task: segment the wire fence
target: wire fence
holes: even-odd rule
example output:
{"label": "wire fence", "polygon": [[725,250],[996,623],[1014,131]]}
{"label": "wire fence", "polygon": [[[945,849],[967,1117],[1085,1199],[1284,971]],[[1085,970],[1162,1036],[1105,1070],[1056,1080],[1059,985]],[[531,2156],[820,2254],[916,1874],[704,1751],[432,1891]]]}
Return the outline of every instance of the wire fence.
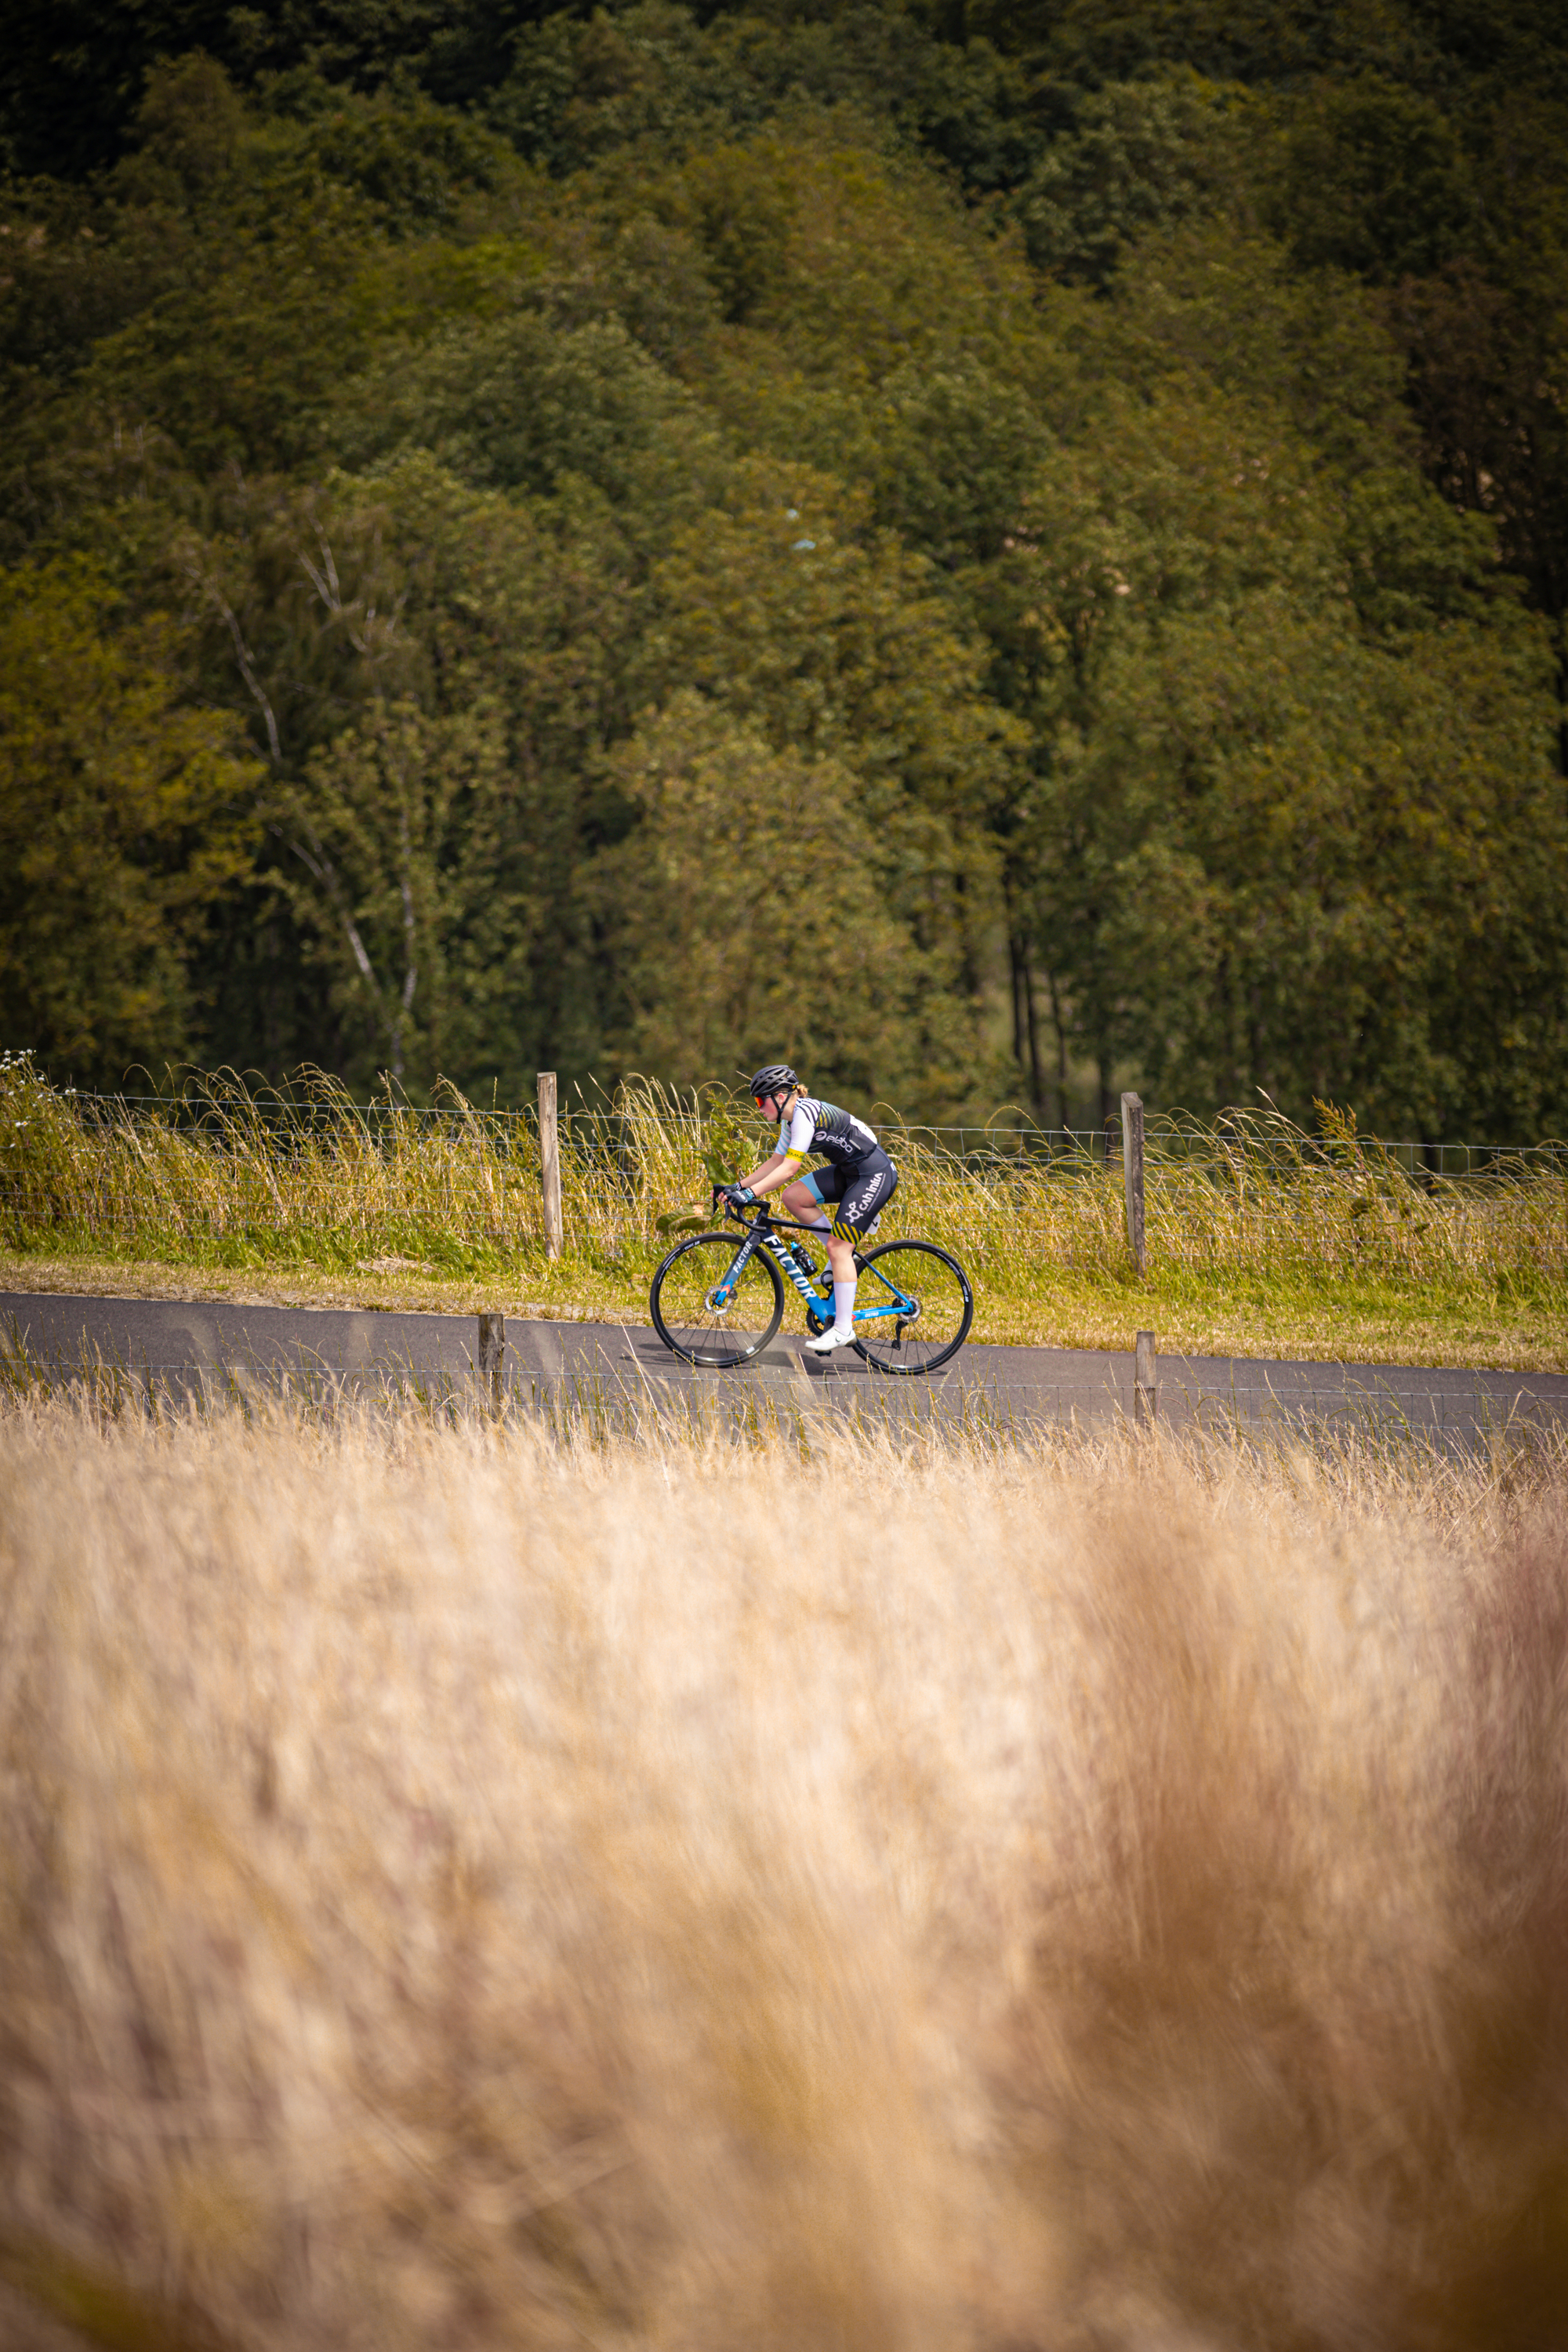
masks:
{"label": "wire fence", "polygon": [[[0,1233],[11,1248],[76,1244],[174,1253],[237,1265],[301,1255],[333,1266],[394,1262],[455,1273],[544,1250],[540,1136],[533,1109],[479,1108],[451,1088],[423,1108],[392,1096],[363,1103],[319,1073],[263,1094],[219,1074],[165,1093],[95,1095],[49,1087],[23,1057],[0,1057]],[[1568,1144],[1392,1140],[1358,1136],[1347,1126],[1313,1137],[1271,1111],[1229,1111],[1212,1122],[1151,1115],[1144,1140],[1149,1260],[1238,1272],[1310,1263],[1314,1268],[1559,1279],[1568,1265]],[[974,1272],[1027,1287],[1051,1265],[1120,1272],[1127,1262],[1119,1124],[1055,1130],[1005,1114],[976,1125],[909,1122],[876,1105],[869,1115],[901,1172],[888,1229],[948,1235]],[[638,1080],[606,1100],[562,1103],[560,1166],[567,1253],[613,1270],[662,1249],[661,1215],[703,1205],[714,1172],[740,1173],[765,1154],[773,1138],[749,1103],[717,1088],[683,1096]]]}
{"label": "wire fence", "polygon": [[[295,1139],[308,1147],[352,1118],[374,1147],[394,1146],[411,1124],[432,1137],[460,1137],[478,1129],[531,1167],[537,1161],[538,1114],[535,1108],[479,1108],[461,1098],[423,1106],[384,1097],[364,1103],[323,1088],[304,1095],[279,1088],[258,1095],[219,1092],[205,1085],[170,1094],[64,1090],[83,1120],[109,1132],[139,1117],[221,1145],[232,1139],[238,1106],[246,1127],[256,1123],[285,1154]],[[872,1112],[878,1135],[896,1160],[901,1150],[969,1169],[1119,1167],[1122,1146],[1120,1117],[1079,1128],[1049,1128],[1024,1118],[948,1124],[911,1121],[881,1105]],[[1568,1172],[1568,1140],[1514,1142],[1391,1139],[1357,1132],[1352,1143],[1363,1158],[1421,1181],[1475,1176],[1512,1180]],[[1279,1122],[1286,1132],[1272,1136],[1249,1112],[1221,1113],[1209,1124],[1180,1113],[1148,1113],[1146,1132],[1164,1159],[1207,1163],[1216,1144],[1233,1143],[1264,1164],[1291,1169],[1305,1150],[1328,1168],[1344,1164],[1343,1146]],[[563,1143],[579,1155],[605,1164],[635,1159],[644,1121],[641,1110],[584,1101],[560,1105],[558,1118]],[[713,1098],[670,1092],[664,1097],[676,1124],[702,1123]]]}

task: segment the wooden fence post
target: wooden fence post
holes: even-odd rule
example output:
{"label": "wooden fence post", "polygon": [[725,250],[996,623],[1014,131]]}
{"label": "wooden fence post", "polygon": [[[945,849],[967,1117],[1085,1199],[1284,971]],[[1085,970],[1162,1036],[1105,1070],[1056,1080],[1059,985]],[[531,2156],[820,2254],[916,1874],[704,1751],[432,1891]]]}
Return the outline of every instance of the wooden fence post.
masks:
{"label": "wooden fence post", "polygon": [[538,1108],[543,1199],[544,1235],[547,1259],[558,1259],[562,1255],[563,1237],[560,1175],[556,1073],[541,1071],[538,1076]]}
{"label": "wooden fence post", "polygon": [[488,1376],[490,1385],[492,1404],[499,1412],[504,1402],[505,1318],[502,1313],[482,1314],[479,1316],[479,1344],[478,1367],[481,1379]]}
{"label": "wooden fence post", "polygon": [[1122,1092],[1121,1098],[1127,1229],[1130,1249],[1140,1277],[1147,1273],[1145,1218],[1143,1107],[1137,1093]]}
{"label": "wooden fence post", "polygon": [[1158,1411],[1157,1358],[1155,1334],[1141,1330],[1136,1336],[1134,1369],[1134,1422],[1140,1431],[1152,1428]]}

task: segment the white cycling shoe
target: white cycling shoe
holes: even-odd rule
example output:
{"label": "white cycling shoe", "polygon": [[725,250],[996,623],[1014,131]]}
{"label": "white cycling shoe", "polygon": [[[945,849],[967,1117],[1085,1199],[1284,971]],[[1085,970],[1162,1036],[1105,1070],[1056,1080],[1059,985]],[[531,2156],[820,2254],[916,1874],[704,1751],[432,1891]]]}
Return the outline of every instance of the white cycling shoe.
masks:
{"label": "white cycling shoe", "polygon": [[842,1328],[834,1326],[816,1338],[808,1339],[805,1343],[806,1351],[824,1357],[838,1349],[853,1343],[857,1335],[852,1326]]}

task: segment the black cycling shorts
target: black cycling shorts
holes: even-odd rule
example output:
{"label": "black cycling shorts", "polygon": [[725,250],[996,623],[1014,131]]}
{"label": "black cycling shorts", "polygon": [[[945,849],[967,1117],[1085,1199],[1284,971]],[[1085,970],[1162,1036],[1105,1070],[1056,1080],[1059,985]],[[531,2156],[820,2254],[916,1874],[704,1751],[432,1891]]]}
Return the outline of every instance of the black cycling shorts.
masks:
{"label": "black cycling shorts", "polygon": [[831,1217],[831,1229],[836,1237],[853,1241],[861,1238],[889,1202],[898,1183],[898,1171],[885,1152],[879,1150],[849,1167],[828,1165],[803,1178],[823,1205],[837,1204],[837,1213]]}

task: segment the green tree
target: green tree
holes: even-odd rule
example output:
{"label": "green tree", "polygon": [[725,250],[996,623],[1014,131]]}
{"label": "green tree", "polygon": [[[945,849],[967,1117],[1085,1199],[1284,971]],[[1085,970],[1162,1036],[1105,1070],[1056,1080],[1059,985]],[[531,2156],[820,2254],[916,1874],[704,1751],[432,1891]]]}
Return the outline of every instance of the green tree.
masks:
{"label": "green tree", "polygon": [[1306,268],[1330,264],[1380,283],[1429,272],[1463,252],[1476,232],[1478,207],[1468,161],[1458,128],[1434,100],[1378,75],[1322,82],[1290,120],[1285,163],[1276,203],[1277,224]]}
{"label": "green tree", "polygon": [[545,14],[545,0],[265,0],[256,7],[232,7],[224,0],[151,0],[132,9],[121,0],[24,0],[9,26],[0,88],[0,165],[79,176],[112,163],[132,139],[140,100],[160,60],[205,50],[245,87],[260,87],[296,100],[377,90],[396,75],[419,81],[437,101],[468,104],[503,79],[510,42],[520,27]]}
{"label": "green tree", "polygon": [[507,864],[510,791],[500,715],[483,703],[447,718],[429,718],[411,704],[374,701],[362,720],[312,757],[301,781],[276,781],[267,797],[267,820],[289,853],[277,876],[335,997],[359,1013],[364,1062],[418,1090],[445,1072],[468,1070],[489,1045],[494,1009],[514,994],[537,915],[498,874]]}
{"label": "green tree", "polygon": [[1389,301],[1390,317],[1410,362],[1411,404],[1421,431],[1425,462],[1431,478],[1453,505],[1483,520],[1554,627],[1558,650],[1558,767],[1568,777],[1568,232],[1546,230],[1536,251],[1493,277],[1474,261],[1457,261],[1427,278],[1405,280]]}
{"label": "green tree", "polygon": [[1230,123],[1242,93],[1203,82],[1190,68],[1108,85],[1081,100],[1072,131],[1050,143],[1014,200],[1032,262],[1044,270],[1100,288],[1108,285],[1128,247],[1151,230],[1162,230],[1231,194],[1246,153]]}
{"label": "green tree", "polygon": [[112,591],[86,563],[68,561],[0,574],[0,1014],[9,1044],[89,1081],[117,1082],[131,1060],[155,1063],[187,1050],[198,1015],[190,966],[215,902],[251,867],[258,766],[237,751],[232,716],[188,703],[175,633],[158,616],[117,633]]}
{"label": "green tree", "polygon": [[860,812],[857,777],[836,760],[776,748],[688,688],[614,754],[613,774],[639,820],[624,843],[603,856],[595,875],[614,960],[619,1009],[614,1041],[618,1064],[680,1085],[744,1074],[765,1052],[784,1053],[821,1084],[911,1106],[963,1089],[963,1017],[893,911],[885,886],[887,850]]}
{"label": "green tree", "polygon": [[[325,1011],[349,1019],[338,1052],[362,1076],[385,1065],[395,1025],[406,1077],[423,1083],[437,1052],[443,1073],[471,1087],[493,1079],[518,1095],[541,1062],[585,1076],[600,1053],[608,982],[582,878],[596,852],[625,832],[629,814],[599,764],[603,747],[631,726],[624,670],[637,611],[633,562],[601,499],[531,502],[468,488],[419,452],[369,478],[336,474],[317,492],[254,486],[225,536],[184,547],[191,597],[205,604],[208,671],[247,697],[275,777],[272,866],[329,984]],[[410,850],[432,860],[415,897],[434,947],[419,946],[412,1024],[401,1015],[407,935],[388,914],[374,946],[355,908],[402,906],[400,780],[424,775]],[[312,824],[340,880],[335,891],[300,824]],[[344,908],[357,925],[374,982],[354,949]]]}
{"label": "green tree", "polygon": [[[1081,844],[1071,898],[1099,919],[1079,943],[1085,995],[1160,1096],[1208,1107],[1265,1091],[1293,1116],[1306,1117],[1312,1097],[1352,1101],[1367,1123],[1425,1135],[1459,1130],[1486,1110],[1510,1129],[1563,1105],[1563,927],[1568,917],[1568,817],[1548,761],[1552,709],[1539,638],[1509,646],[1459,622],[1393,651],[1367,643],[1347,607],[1307,617],[1277,590],[1214,608],[1126,625],[1104,664],[1095,732],[1063,761],[1062,789]],[[1466,1049],[1479,1030],[1490,1032],[1486,1060]]]}
{"label": "green tree", "polygon": [[[1108,304],[1060,295],[1055,307],[1082,353],[1082,408],[1021,496],[1013,543],[970,586],[994,644],[1016,651],[992,678],[1035,731],[1034,781],[1015,807],[1005,841],[1019,1048],[1041,1102],[1071,1057],[1097,1063],[1108,1101],[1118,1065],[1205,1108],[1263,1084],[1300,1113],[1330,1069],[1390,1118],[1462,1122],[1479,1100],[1541,1102],[1529,1053],[1479,1052],[1455,974],[1464,963],[1512,1003],[1515,974],[1542,969],[1529,912],[1562,891],[1555,798],[1541,769],[1541,656],[1486,526],[1452,513],[1422,481],[1398,393],[1399,357],[1368,296],[1345,278],[1298,281],[1279,247],[1212,222],[1149,242],[1131,257]],[[1459,905],[1466,868],[1495,837],[1511,843],[1530,888],[1488,885],[1491,946],[1481,953]],[[1555,1013],[1517,1024],[1557,1075]],[[1318,824],[1346,864],[1305,850]]]}
{"label": "green tree", "polygon": [[728,509],[674,535],[670,553],[654,569],[655,608],[642,656],[644,678],[689,684],[775,747],[840,763],[856,777],[858,814],[875,830],[888,904],[965,1008],[973,1039],[998,910],[992,812],[1009,798],[1026,740],[1024,730],[984,694],[984,646],[955,627],[951,605],[933,593],[931,567],[869,524],[868,502],[805,467],[748,460]]}
{"label": "green tree", "polygon": [[416,350],[394,347],[342,404],[336,436],[341,455],[357,469],[406,448],[426,449],[459,479],[476,488],[550,495],[570,477],[592,485],[626,515],[626,528],[643,541],[654,542],[672,520],[704,506],[726,471],[725,453],[686,388],[662,370],[615,319],[563,330],[531,310],[496,320],[456,323]]}

